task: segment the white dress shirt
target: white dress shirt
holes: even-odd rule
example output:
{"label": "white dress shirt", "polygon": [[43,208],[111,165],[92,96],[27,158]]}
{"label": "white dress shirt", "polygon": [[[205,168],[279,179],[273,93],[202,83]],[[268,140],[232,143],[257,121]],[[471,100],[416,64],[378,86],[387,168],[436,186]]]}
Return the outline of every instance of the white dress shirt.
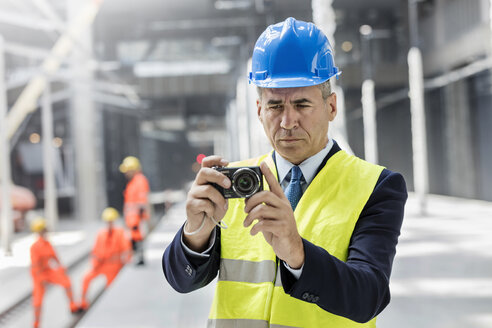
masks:
{"label": "white dress shirt", "polygon": [[[305,160],[298,165],[303,175],[304,179],[301,183],[301,187],[304,192],[315,177],[318,168],[333,146],[334,143],[332,139],[329,139],[328,143],[321,151]],[[282,188],[285,191],[290,181],[285,178],[294,165],[275,152],[275,159],[279,181]],[[183,241],[183,234],[181,237],[181,243],[186,253],[189,255],[201,257],[206,257],[210,256],[210,252],[213,247],[216,233],[214,229],[209,240],[209,247],[204,252],[200,253],[194,251],[188,248]],[[303,266],[298,269],[293,269],[288,266],[287,263],[283,262],[286,267],[298,280],[302,272]]]}

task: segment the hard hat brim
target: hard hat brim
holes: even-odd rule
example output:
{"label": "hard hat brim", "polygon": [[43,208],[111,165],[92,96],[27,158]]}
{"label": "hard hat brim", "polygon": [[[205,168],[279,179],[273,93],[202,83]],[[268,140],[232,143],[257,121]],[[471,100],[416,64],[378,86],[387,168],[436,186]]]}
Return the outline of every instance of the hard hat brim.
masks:
{"label": "hard hat brim", "polygon": [[129,169],[125,166],[127,165],[121,164],[119,167],[119,171],[122,173],[126,173],[128,170]]}
{"label": "hard hat brim", "polygon": [[313,86],[321,84],[327,81],[334,76],[338,79],[338,78],[342,71],[336,72],[338,73],[328,77],[311,77],[313,78],[301,77],[271,78],[267,78],[263,80],[255,80],[250,78],[249,82],[259,87],[264,88],[283,88],[306,87]]}

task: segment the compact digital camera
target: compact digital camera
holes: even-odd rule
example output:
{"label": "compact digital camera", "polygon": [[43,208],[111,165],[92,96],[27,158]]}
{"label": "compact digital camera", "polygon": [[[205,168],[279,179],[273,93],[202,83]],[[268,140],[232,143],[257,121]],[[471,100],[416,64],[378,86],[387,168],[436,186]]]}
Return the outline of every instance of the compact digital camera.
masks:
{"label": "compact digital camera", "polygon": [[230,188],[226,189],[216,184],[213,184],[216,189],[226,198],[245,198],[250,197],[256,193],[263,190],[263,176],[259,166],[252,167],[214,167],[214,169],[225,175],[230,179],[232,183]]}

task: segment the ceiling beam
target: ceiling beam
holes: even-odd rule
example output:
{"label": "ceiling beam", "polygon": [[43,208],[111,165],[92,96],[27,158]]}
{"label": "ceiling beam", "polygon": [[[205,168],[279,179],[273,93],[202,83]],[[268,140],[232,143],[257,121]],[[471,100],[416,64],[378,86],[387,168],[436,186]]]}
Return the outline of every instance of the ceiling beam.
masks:
{"label": "ceiling beam", "polygon": [[50,32],[58,30],[58,25],[54,21],[37,17],[32,15],[28,15],[12,12],[0,11],[0,24],[3,24],[26,28],[35,30],[48,31]]}

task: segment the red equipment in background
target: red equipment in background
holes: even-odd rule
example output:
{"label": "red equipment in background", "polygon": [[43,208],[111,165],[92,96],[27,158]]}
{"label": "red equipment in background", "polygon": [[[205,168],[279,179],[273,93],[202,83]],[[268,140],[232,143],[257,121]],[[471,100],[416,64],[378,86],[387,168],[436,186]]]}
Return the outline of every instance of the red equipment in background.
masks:
{"label": "red equipment in background", "polygon": [[[11,198],[13,213],[14,231],[17,232],[23,230],[25,225],[25,213],[30,210],[34,209],[36,205],[36,199],[33,192],[28,189],[27,188],[15,185],[11,185]],[[0,207],[2,206],[0,198]],[[1,192],[1,186],[0,189]]]}

